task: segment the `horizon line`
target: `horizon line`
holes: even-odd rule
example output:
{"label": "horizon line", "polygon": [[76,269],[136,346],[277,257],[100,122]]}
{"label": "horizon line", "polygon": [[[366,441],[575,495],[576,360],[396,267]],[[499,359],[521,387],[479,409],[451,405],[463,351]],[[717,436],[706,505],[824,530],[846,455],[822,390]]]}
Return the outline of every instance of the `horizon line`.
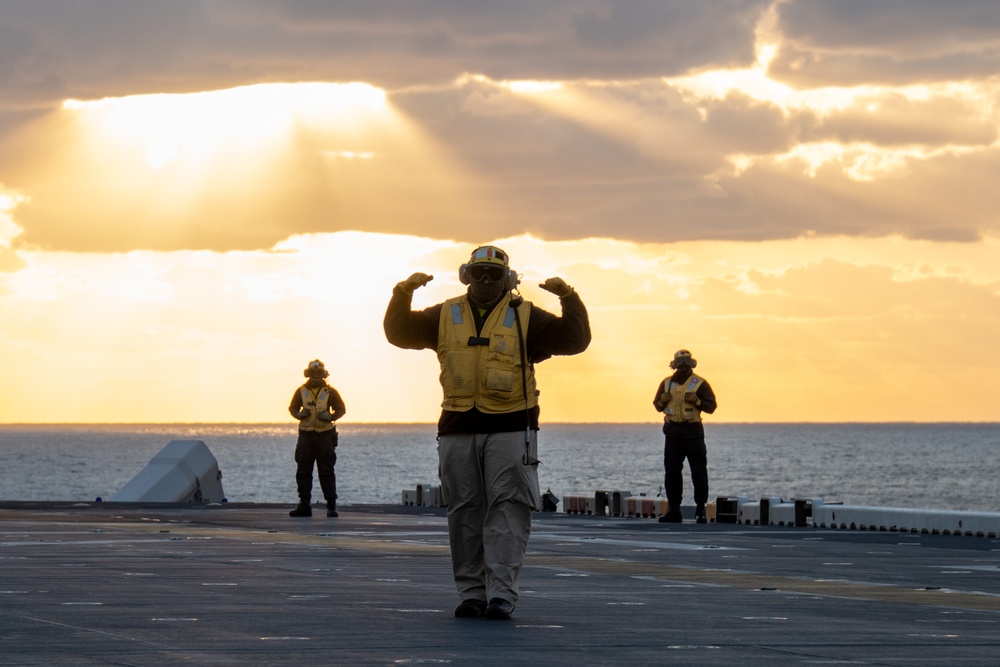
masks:
{"label": "horizon line", "polygon": [[[934,421],[892,420],[866,421],[852,420],[850,421],[707,421],[702,423],[708,426],[771,425],[934,425],[956,424],[1000,425],[999,420],[940,420]],[[214,422],[188,421],[165,421],[163,422],[0,422],[0,428],[19,426],[213,426],[295,426],[295,422],[269,422],[228,421]],[[541,430],[553,425],[572,426],[601,425],[660,426],[663,421],[609,421],[549,421],[541,424]],[[436,421],[364,421],[341,423],[340,426],[437,426]]]}

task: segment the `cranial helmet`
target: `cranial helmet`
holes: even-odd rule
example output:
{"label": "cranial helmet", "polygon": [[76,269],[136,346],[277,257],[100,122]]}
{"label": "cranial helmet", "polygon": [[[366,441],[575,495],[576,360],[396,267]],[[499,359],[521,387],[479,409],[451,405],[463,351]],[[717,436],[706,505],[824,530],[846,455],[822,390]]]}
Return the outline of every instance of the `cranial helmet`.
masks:
{"label": "cranial helmet", "polygon": [[492,282],[504,281],[505,292],[516,288],[518,281],[517,273],[509,268],[509,257],[506,252],[494,246],[482,246],[475,249],[472,253],[469,261],[459,267],[459,278],[461,283],[465,285],[485,280]]}
{"label": "cranial helmet", "polygon": [[670,368],[677,369],[681,367],[695,368],[697,365],[697,361],[692,356],[692,354],[689,350],[681,349],[674,353],[674,358],[670,364]]}
{"label": "cranial helmet", "polygon": [[325,366],[322,361],[316,359],[309,362],[307,368],[303,371],[303,375],[308,378],[317,378],[324,379],[329,376],[329,372],[325,368]]}

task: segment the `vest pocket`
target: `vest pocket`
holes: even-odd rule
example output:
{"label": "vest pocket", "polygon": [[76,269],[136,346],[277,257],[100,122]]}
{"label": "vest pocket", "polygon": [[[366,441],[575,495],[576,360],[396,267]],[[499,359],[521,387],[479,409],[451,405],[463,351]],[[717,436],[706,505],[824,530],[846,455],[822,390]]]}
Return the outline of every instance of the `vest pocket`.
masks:
{"label": "vest pocket", "polygon": [[473,397],[475,392],[475,369],[476,361],[474,353],[463,351],[449,351],[445,357],[445,366],[442,370],[442,375],[441,379],[444,390],[445,396],[456,397]]}
{"label": "vest pocket", "polygon": [[496,334],[490,338],[489,350],[492,355],[502,355],[508,357],[515,355],[518,351],[516,337]]}
{"label": "vest pocket", "polygon": [[511,372],[497,369],[488,369],[486,376],[486,389],[493,392],[503,392],[508,394],[513,391],[515,374]]}

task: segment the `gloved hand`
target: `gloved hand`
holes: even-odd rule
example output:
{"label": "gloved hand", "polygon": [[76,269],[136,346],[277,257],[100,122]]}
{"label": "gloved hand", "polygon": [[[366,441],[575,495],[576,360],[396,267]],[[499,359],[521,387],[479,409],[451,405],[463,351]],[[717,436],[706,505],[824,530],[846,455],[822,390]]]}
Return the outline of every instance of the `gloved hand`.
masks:
{"label": "gloved hand", "polygon": [[409,278],[397,284],[397,285],[404,293],[412,295],[415,290],[426,285],[429,281],[433,280],[433,275],[418,272],[412,274]]}
{"label": "gloved hand", "polygon": [[538,286],[547,291],[552,293],[561,298],[572,294],[575,290],[561,278],[557,277],[553,277],[548,279],[543,283]]}
{"label": "gloved hand", "polygon": [[672,394],[668,392],[665,392],[661,394],[660,399],[660,403],[665,404],[669,403],[670,402],[672,398]]}
{"label": "gloved hand", "polygon": [[304,408],[300,408],[296,415],[295,415],[297,419],[301,420],[305,419],[309,417],[311,413],[310,411]]}
{"label": "gloved hand", "polygon": [[698,404],[698,398],[696,392],[686,392],[684,397],[685,402],[694,405]]}
{"label": "gloved hand", "polygon": [[333,420],[331,413],[328,411],[323,411],[317,414],[318,420],[322,421],[329,422]]}

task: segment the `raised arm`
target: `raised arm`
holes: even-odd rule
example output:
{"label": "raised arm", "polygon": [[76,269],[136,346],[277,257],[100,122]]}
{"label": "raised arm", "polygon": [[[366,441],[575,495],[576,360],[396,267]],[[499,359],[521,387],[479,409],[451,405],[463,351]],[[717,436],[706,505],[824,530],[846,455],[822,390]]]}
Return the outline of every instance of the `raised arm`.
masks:
{"label": "raised arm", "polygon": [[561,316],[556,316],[537,307],[533,307],[529,324],[527,338],[528,359],[534,364],[556,355],[572,355],[580,353],[587,349],[591,341],[591,334],[587,310],[577,292],[560,278],[550,278],[539,286],[560,297]]}
{"label": "raised arm", "polygon": [[406,349],[435,349],[437,345],[438,326],[441,306],[437,305],[420,311],[413,311],[411,308],[413,291],[427,284],[434,277],[424,273],[415,273],[395,286],[385,314],[383,323],[386,339],[395,346]]}

